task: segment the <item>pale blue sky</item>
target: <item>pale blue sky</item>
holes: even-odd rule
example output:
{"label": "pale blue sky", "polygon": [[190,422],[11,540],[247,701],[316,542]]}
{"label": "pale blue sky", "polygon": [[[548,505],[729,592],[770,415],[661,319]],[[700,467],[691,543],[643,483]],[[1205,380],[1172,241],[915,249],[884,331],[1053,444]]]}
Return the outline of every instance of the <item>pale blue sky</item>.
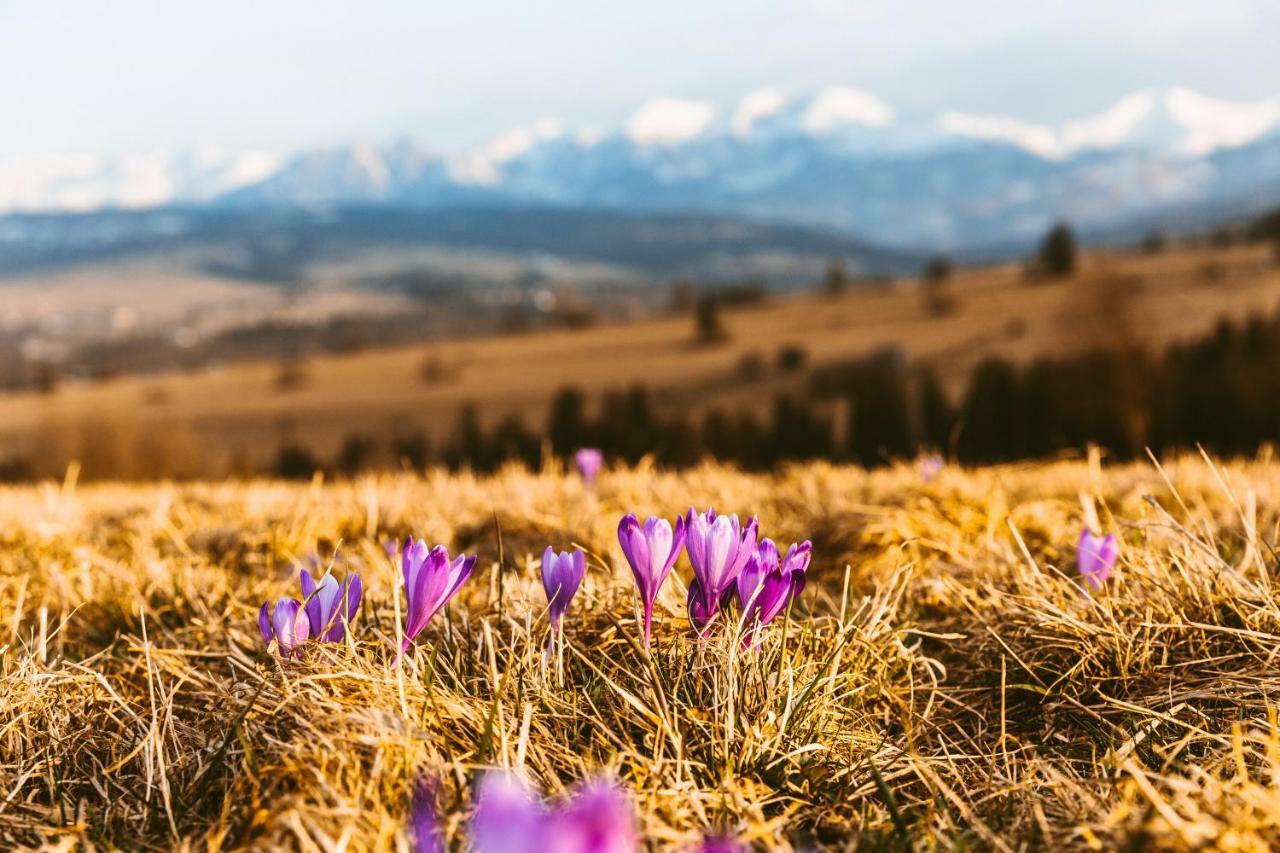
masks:
{"label": "pale blue sky", "polygon": [[482,141],[501,130],[544,116],[558,116],[570,127],[617,125],[644,100],[656,94],[729,103],[762,85],[800,93],[829,84],[855,85],[877,95],[905,114],[953,109],[1013,114],[1030,120],[1055,121],[1092,112],[1134,89],[1182,84],[1219,98],[1259,98],[1280,93],[1280,3],[1273,0],[1032,0],[647,0],[627,4],[605,0],[467,0],[461,3],[300,0],[224,0],[202,3],[125,0],[0,0],[0,156],[77,152],[116,153],[208,143],[279,150],[360,139],[377,141],[405,134],[447,152]]}

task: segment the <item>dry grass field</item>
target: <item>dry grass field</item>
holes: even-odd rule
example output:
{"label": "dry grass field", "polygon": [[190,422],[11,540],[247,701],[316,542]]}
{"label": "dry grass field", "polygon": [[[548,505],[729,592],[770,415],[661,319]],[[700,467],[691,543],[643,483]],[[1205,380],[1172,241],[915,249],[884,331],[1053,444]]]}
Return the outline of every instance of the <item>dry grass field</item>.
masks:
{"label": "dry grass field", "polygon": [[[1203,334],[1220,318],[1272,312],[1280,302],[1280,269],[1265,246],[1224,248],[1172,248],[1158,255],[1100,252],[1086,256],[1082,271],[1070,280],[1029,286],[1019,266],[960,270],[949,285],[959,309],[949,316],[931,317],[924,311],[917,282],[852,292],[839,298],[805,295],[724,313],[729,340],[718,346],[695,346],[690,317],[540,334],[474,339],[311,359],[292,388],[281,389],[279,364],[251,363],[186,374],[127,377],[95,385],[65,386],[53,393],[0,396],[0,448],[48,462],[47,474],[58,474],[70,458],[84,458],[114,442],[130,450],[116,455],[141,459],[147,452],[193,460],[194,473],[221,474],[238,458],[261,467],[270,464],[283,439],[297,442],[330,459],[346,436],[363,433],[384,441],[397,431],[420,430],[439,439],[453,429],[459,407],[472,401],[490,422],[513,412],[531,426],[540,426],[552,394],[571,383],[595,400],[600,392],[642,382],[655,392],[656,403],[697,413],[713,406],[753,405],[798,381],[771,369],[781,347],[803,346],[812,366],[860,356],[879,347],[898,346],[909,357],[934,364],[945,384],[958,391],[976,362],[997,354],[1020,360],[1130,341],[1154,347]],[[746,381],[738,366],[753,354],[769,368],[765,376]],[[436,379],[424,380],[424,364],[434,364]],[[117,475],[144,476],[148,471],[114,470]]]}
{"label": "dry grass field", "polygon": [[[674,474],[644,468],[606,471],[593,493],[559,470],[509,469],[489,478],[434,473],[329,484],[56,485],[0,489],[0,845],[6,848],[403,850],[410,788],[423,773],[438,782],[442,831],[459,844],[480,767],[516,766],[551,795],[598,771],[613,775],[632,793],[639,827],[654,849],[680,849],[714,829],[764,849],[1268,849],[1280,843],[1279,596],[1280,468],[1268,459],[1217,465],[1196,456],[1115,468],[1094,459],[942,473],[928,484],[908,464],[876,471],[813,465],[758,476],[710,465]],[[759,515],[762,533],[784,543],[809,537],[815,553],[803,597],[752,652],[723,632],[700,644],[684,615],[685,558],[659,598],[651,656],[637,644],[636,597],[614,533],[623,512],[672,516],[692,505]],[[259,638],[255,612],[264,599],[297,594],[297,565],[315,551],[327,562],[337,548],[336,572],[360,571],[366,598],[345,644],[308,648],[299,661],[269,655]],[[383,542],[412,533],[480,557],[475,574],[402,665],[392,669],[402,597]],[[590,551],[588,578],[565,619],[562,676],[542,658],[549,627],[534,561],[547,543]],[[1074,541],[1085,523],[1121,537],[1119,567],[1103,591],[1087,593],[1074,571]]]}

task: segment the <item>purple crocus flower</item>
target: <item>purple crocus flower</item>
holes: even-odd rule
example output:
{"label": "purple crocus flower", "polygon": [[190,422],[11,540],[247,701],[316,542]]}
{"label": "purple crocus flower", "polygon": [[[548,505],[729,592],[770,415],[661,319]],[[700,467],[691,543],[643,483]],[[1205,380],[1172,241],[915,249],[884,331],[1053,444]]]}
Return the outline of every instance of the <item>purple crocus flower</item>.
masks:
{"label": "purple crocus flower", "polygon": [[546,849],[551,836],[550,816],[537,796],[523,780],[508,771],[488,771],[480,781],[476,810],[470,824],[470,839],[475,853],[514,853],[518,851]]}
{"label": "purple crocus flower", "polygon": [[737,595],[748,622],[758,621],[760,625],[768,625],[804,588],[812,547],[808,540],[790,546],[785,557],[780,558],[778,549],[771,539],[762,540],[737,579]]}
{"label": "purple crocus flower", "polygon": [[284,656],[295,656],[311,634],[311,623],[300,602],[293,598],[285,597],[278,600],[273,610],[269,610],[269,602],[264,602],[259,612],[259,626],[262,639],[268,644],[275,638],[279,653]]}
{"label": "purple crocus flower", "polygon": [[414,790],[411,805],[411,823],[410,828],[412,853],[445,853],[445,847],[438,828],[435,806],[436,790],[434,781],[430,777],[424,776],[417,781]]}
{"label": "purple crocus flower", "polygon": [[310,623],[311,635],[322,642],[340,642],[344,639],[346,626],[354,617],[362,599],[362,584],[358,575],[352,571],[340,584],[328,571],[317,584],[307,569],[303,568],[300,572],[300,582],[306,612]]}
{"label": "purple crocus flower", "polygon": [[402,547],[402,563],[406,600],[406,620],[402,652],[407,650],[435,614],[450,601],[464,582],[469,578],[477,560],[476,556],[460,555],[451,561],[448,551],[442,546],[431,548],[421,539],[415,541],[409,536]]}
{"label": "purple crocus flower", "polygon": [[678,517],[674,528],[664,519],[650,516],[642,527],[634,514],[628,514],[621,519],[618,530],[620,544],[631,569],[643,603],[643,635],[645,647],[650,645],[652,611],[657,596],[685,544],[686,528],[684,516]]}
{"label": "purple crocus flower", "polygon": [[740,526],[737,515],[717,516],[713,508],[701,515],[691,508],[686,519],[686,548],[695,576],[689,587],[689,601],[694,602],[697,598],[697,606],[690,605],[690,618],[700,630],[717,613],[722,597],[728,592],[755,551],[758,527],[758,520],[753,516],[745,527]]}
{"label": "purple crocus flower", "polygon": [[589,486],[594,483],[603,465],[603,452],[596,448],[579,448],[574,455],[574,461],[580,475],[585,483]]}
{"label": "purple crocus flower", "polygon": [[585,554],[580,548],[570,552],[557,553],[549,545],[544,552],[541,568],[541,578],[548,601],[551,625],[553,629],[558,629],[562,618],[585,576]]}
{"label": "purple crocus flower", "polygon": [[1114,535],[1096,536],[1086,528],[1081,533],[1077,547],[1077,558],[1078,568],[1085,581],[1095,590],[1100,590],[1113,572],[1118,556],[1118,544]]}
{"label": "purple crocus flower", "polygon": [[507,771],[490,771],[481,780],[477,808],[470,825],[470,840],[475,853],[522,853],[526,851],[550,851],[554,853],[630,853],[636,849],[637,841],[630,802],[622,791],[607,781],[594,781],[582,785],[557,809],[549,811],[527,784]]}

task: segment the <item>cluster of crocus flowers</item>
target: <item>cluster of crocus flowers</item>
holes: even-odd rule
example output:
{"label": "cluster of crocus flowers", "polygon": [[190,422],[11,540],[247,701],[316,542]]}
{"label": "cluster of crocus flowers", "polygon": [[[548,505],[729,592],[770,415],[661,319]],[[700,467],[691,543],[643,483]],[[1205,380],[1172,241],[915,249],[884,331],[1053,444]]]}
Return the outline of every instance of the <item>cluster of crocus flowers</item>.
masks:
{"label": "cluster of crocus flowers", "polygon": [[352,572],[340,583],[327,571],[318,584],[305,567],[299,572],[303,601],[283,596],[272,609],[269,602],[264,602],[259,611],[259,628],[263,641],[269,644],[274,640],[281,656],[297,656],[302,646],[311,638],[321,642],[341,642],[345,636],[347,624],[354,618],[362,599],[362,586],[358,573]]}
{"label": "cluster of crocus flowers", "polygon": [[682,549],[687,553],[695,575],[688,587],[687,607],[691,623],[702,634],[722,608],[738,598],[747,628],[757,629],[770,623],[802,591],[811,553],[811,542],[792,544],[783,558],[771,539],[758,540],[758,520],[753,515],[744,526],[735,515],[717,515],[713,508],[701,514],[692,508],[687,515],[678,518],[674,527],[664,519],[650,516],[643,525],[631,513],[623,517],[618,528],[619,543],[634,577],[643,608],[642,634],[646,649],[650,644],[653,606]]}
{"label": "cluster of crocus flowers", "polygon": [[593,485],[602,468],[604,459],[602,451],[596,448],[583,447],[577,450],[574,455],[574,463],[584,483],[589,486]]}
{"label": "cluster of crocus flowers", "polygon": [[1095,535],[1086,527],[1079,537],[1076,553],[1078,569],[1085,582],[1094,590],[1100,590],[1111,576],[1118,558],[1118,543],[1113,533],[1103,536]]}
{"label": "cluster of crocus flowers", "polygon": [[584,552],[579,549],[569,552],[557,552],[550,546],[545,549],[541,565],[541,577],[548,604],[550,620],[553,630],[558,631],[563,617],[583,580],[586,568]]}
{"label": "cluster of crocus flowers", "polygon": [[424,540],[409,537],[401,548],[401,556],[406,602],[405,627],[401,652],[407,651],[434,615],[450,601],[470,576],[477,560],[476,556],[460,555],[453,560],[443,546],[428,547]]}

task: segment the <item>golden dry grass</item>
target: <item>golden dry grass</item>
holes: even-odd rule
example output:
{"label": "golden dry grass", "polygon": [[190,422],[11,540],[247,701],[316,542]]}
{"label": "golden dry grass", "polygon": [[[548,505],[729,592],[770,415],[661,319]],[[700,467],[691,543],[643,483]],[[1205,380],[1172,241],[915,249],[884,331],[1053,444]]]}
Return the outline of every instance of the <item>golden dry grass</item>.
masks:
{"label": "golden dry grass", "polygon": [[[873,472],[815,464],[757,476],[709,465],[676,475],[643,468],[606,472],[594,495],[560,471],[380,478],[337,484],[57,485],[0,491],[0,837],[5,845],[109,849],[405,849],[404,821],[413,780],[424,772],[439,779],[444,831],[460,839],[479,767],[516,765],[553,795],[595,771],[617,775],[633,793],[640,827],[656,849],[680,848],[709,828],[731,831],[761,848],[1266,849],[1280,842],[1280,756],[1276,532],[1280,523],[1280,468],[1266,460],[1217,466],[1191,456],[1152,466],[1105,467],[1094,460],[946,472],[926,485],[909,465]],[[763,531],[779,540],[814,539],[811,583],[786,625],[774,625],[758,654],[742,653],[728,636],[700,646],[688,629],[679,581],[661,595],[652,658],[636,647],[635,602],[613,531],[622,512],[673,514],[692,505],[759,514]],[[367,593],[350,642],[285,663],[265,653],[254,614],[262,599],[297,594],[295,561],[339,546],[338,568],[359,568]],[[475,576],[402,667],[389,669],[396,637],[397,577],[381,542],[411,533],[481,555]],[[594,565],[567,618],[562,676],[542,656],[548,632],[534,558],[547,543],[587,547]],[[1086,595],[1073,574],[1073,542],[1086,520],[1122,535],[1121,566],[1103,593]]]}

